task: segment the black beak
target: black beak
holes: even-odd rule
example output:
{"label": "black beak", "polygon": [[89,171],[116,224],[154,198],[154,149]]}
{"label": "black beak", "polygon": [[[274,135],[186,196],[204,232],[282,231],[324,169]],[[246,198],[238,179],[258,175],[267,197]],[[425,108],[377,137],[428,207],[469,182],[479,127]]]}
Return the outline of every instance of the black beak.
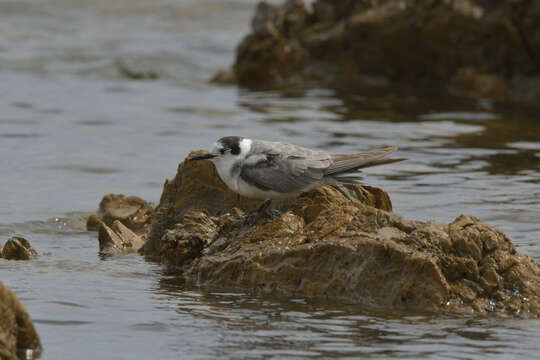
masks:
{"label": "black beak", "polygon": [[206,153],[206,154],[199,155],[191,158],[190,161],[200,160],[211,159],[217,156],[210,153]]}

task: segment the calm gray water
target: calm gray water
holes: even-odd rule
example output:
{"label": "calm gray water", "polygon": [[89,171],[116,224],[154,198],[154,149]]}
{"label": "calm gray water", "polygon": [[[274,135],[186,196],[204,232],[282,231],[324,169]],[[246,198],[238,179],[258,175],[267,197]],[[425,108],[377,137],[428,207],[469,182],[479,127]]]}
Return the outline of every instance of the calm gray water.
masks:
{"label": "calm gray water", "polygon": [[[159,267],[135,255],[103,260],[98,257],[96,234],[75,229],[106,193],[125,193],[158,202],[164,180],[173,177],[178,163],[193,149],[207,148],[216,138],[233,134],[285,141],[335,152],[357,151],[397,144],[410,162],[369,170],[369,182],[389,191],[396,211],[409,218],[449,222],[462,213],[473,214],[509,234],[520,251],[540,261],[540,115],[523,108],[502,108],[486,100],[470,102],[428,96],[417,98],[396,93],[374,94],[324,90],[263,93],[207,84],[214,72],[232,63],[236,44],[247,31],[255,1],[243,0],[119,0],[113,1],[63,0],[0,0],[0,242],[15,234],[25,236],[41,254],[37,260],[0,262],[0,279],[17,294],[33,318],[45,349],[42,359],[93,359],[324,358],[535,358],[540,350],[540,320],[448,317],[369,311],[352,306],[311,302],[305,299],[269,298],[240,293],[215,293],[183,289]],[[160,75],[158,80],[138,81],[125,78],[118,70],[119,59]]]}

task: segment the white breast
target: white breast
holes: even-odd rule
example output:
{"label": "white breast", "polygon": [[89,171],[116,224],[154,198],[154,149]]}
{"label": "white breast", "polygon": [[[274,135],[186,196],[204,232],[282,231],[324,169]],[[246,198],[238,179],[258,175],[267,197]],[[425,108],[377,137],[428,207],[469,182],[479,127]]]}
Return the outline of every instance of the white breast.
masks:
{"label": "white breast", "polygon": [[231,157],[227,157],[214,162],[217,171],[219,176],[224,183],[233,191],[238,192],[238,183],[239,177],[237,173],[233,174],[232,171],[235,166],[236,159]]}

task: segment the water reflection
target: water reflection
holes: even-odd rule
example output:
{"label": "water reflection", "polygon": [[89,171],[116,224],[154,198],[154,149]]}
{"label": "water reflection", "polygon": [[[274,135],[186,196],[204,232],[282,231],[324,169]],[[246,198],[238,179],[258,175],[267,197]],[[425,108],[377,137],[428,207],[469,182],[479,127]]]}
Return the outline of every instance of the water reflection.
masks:
{"label": "water reflection", "polygon": [[[284,358],[342,358],[346,356],[366,358],[375,357],[400,358],[404,357],[453,358],[485,356],[484,354],[507,356],[519,355],[536,345],[530,337],[522,337],[530,326],[540,326],[540,322],[535,320],[522,327],[518,321],[488,318],[441,317],[430,314],[416,314],[387,311],[367,311],[354,306],[313,302],[302,298],[282,298],[268,295],[264,296],[242,293],[195,291],[187,291],[173,278],[163,278],[155,291],[175,302],[177,311],[180,316],[188,314],[212,325],[219,334],[219,342],[205,350],[221,351],[222,356],[242,356],[257,358],[266,356]],[[505,330],[509,325],[512,330]],[[508,332],[512,334],[509,340]]]}

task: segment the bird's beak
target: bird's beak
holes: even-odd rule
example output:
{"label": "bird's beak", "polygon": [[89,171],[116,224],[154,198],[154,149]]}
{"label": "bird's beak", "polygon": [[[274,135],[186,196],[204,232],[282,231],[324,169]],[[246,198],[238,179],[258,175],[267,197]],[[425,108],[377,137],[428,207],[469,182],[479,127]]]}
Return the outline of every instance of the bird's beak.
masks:
{"label": "bird's beak", "polygon": [[200,160],[211,159],[218,156],[210,153],[206,153],[206,154],[199,155],[191,158],[190,161]]}

